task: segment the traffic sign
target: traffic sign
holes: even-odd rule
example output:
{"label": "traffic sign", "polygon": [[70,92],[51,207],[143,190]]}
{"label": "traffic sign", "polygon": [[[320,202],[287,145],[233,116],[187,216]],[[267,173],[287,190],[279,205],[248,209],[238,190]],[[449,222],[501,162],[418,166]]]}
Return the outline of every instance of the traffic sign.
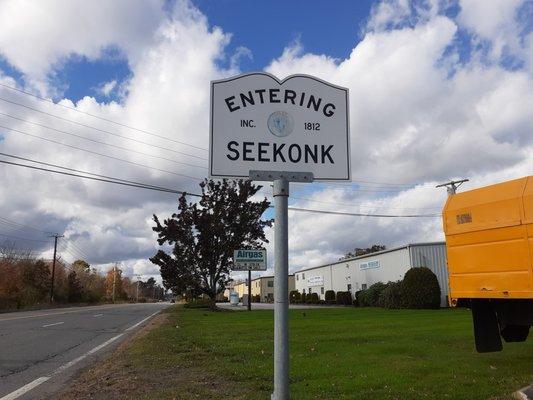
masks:
{"label": "traffic sign", "polygon": [[337,181],[350,180],[350,165],[348,89],[334,85],[308,75],[293,75],[281,80],[268,73],[257,72],[211,82],[211,110],[209,174],[211,178],[249,178],[250,170],[265,171],[283,171],[312,173],[315,180]]}
{"label": "traffic sign", "polygon": [[232,269],[235,271],[243,271],[248,270],[259,271],[263,271],[267,269],[266,250],[248,250],[243,249],[239,250],[234,250],[234,266]]}

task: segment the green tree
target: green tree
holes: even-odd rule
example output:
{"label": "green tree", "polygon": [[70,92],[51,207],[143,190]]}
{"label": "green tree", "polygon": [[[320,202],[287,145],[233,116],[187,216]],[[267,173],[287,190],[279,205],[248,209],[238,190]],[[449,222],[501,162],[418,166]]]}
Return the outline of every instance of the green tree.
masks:
{"label": "green tree", "polygon": [[272,225],[273,220],[263,220],[262,216],[270,204],[266,199],[252,202],[251,198],[260,190],[261,186],[255,186],[249,181],[229,181],[225,179],[221,181],[206,180],[200,184],[202,195],[199,203],[188,203],[186,193],[179,198],[178,211],[161,224],[158,217],[154,215],[155,226],[153,230],[158,234],[158,245],[170,244],[173,248],[170,254],[160,249],[150,260],[159,267],[165,288],[170,289],[178,293],[188,291],[205,294],[214,302],[217,294],[223,292],[230,280],[229,274],[233,261],[233,250],[240,248],[262,248],[263,243],[268,242],[264,233],[264,228]]}
{"label": "green tree", "polygon": [[352,258],[363,255],[381,251],[386,250],[386,245],[375,244],[370,247],[364,248],[355,248],[352,253],[352,251],[347,252],[343,257],[339,258],[339,260],[342,260]]}

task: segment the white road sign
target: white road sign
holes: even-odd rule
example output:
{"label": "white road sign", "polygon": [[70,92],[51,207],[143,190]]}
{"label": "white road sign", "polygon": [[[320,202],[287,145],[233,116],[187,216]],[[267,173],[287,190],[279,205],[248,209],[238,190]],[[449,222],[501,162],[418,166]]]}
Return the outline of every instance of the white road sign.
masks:
{"label": "white road sign", "polygon": [[234,265],[233,270],[236,271],[253,270],[258,271],[267,269],[266,250],[246,250],[243,249],[239,250],[234,250]]}
{"label": "white road sign", "polygon": [[348,108],[348,89],[333,85],[314,77],[305,75],[292,75],[281,81],[268,73],[252,73],[211,82],[210,170],[210,177],[217,178],[225,177],[248,178],[250,170],[271,171],[312,172],[315,180],[350,180],[350,159]]}

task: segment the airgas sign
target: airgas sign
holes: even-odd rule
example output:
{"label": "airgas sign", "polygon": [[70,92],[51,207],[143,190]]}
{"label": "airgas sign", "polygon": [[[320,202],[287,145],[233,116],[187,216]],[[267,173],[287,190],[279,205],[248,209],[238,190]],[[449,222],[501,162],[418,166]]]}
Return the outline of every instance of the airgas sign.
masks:
{"label": "airgas sign", "polygon": [[254,270],[258,271],[267,269],[266,250],[246,250],[243,249],[239,250],[234,250],[234,264],[233,271]]}
{"label": "airgas sign", "polygon": [[315,180],[350,180],[348,101],[348,89],[333,85],[317,78],[305,75],[292,75],[281,81],[268,73],[250,73],[231,78],[211,82],[210,170],[210,177],[217,178],[223,177],[248,178],[250,170],[273,171],[312,172]]}

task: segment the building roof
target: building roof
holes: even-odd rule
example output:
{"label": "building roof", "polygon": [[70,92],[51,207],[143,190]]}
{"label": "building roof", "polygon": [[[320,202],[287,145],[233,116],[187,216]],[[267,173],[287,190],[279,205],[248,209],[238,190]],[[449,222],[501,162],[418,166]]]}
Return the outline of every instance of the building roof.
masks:
{"label": "building roof", "polygon": [[344,263],[350,261],[372,257],[386,253],[396,251],[407,248],[412,247],[420,246],[441,245],[445,245],[444,240],[439,242],[430,242],[412,243],[401,246],[380,251],[366,254],[359,256],[344,259],[313,267],[304,268],[298,271],[298,273],[334,265]]}

